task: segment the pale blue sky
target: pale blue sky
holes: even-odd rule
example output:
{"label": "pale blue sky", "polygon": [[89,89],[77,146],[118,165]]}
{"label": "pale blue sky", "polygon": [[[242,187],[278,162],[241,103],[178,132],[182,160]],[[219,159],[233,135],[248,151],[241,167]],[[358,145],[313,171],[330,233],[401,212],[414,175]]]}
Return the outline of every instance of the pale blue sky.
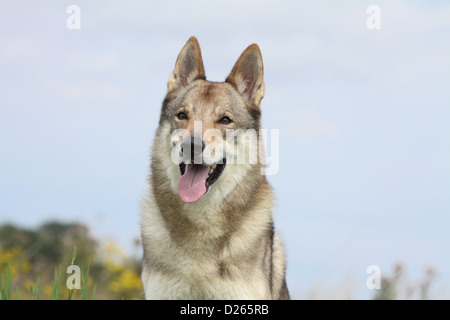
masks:
{"label": "pale blue sky", "polygon": [[[139,202],[146,188],[150,149],[169,75],[181,48],[192,34],[199,38],[208,79],[218,81],[224,79],[243,50],[251,43],[259,43],[265,66],[266,95],[262,103],[264,126],[268,129],[280,129],[280,171],[269,178],[277,194],[276,225],[285,240],[288,253],[288,283],[294,297],[339,297],[366,298],[374,294],[365,287],[367,265],[376,264],[388,275],[394,262],[404,261],[412,282],[420,281],[425,266],[434,266],[439,273],[434,290],[435,297],[450,298],[450,5],[444,1],[359,1],[284,2],[266,1],[188,2],[174,1],[2,1],[0,14],[0,223],[7,221],[31,227],[50,219],[86,222],[100,239],[113,239],[131,251],[132,239],[139,236]],[[366,8],[373,3],[381,8],[381,30],[369,31],[366,26]],[[81,8],[81,30],[68,30],[66,8],[73,3]]]}

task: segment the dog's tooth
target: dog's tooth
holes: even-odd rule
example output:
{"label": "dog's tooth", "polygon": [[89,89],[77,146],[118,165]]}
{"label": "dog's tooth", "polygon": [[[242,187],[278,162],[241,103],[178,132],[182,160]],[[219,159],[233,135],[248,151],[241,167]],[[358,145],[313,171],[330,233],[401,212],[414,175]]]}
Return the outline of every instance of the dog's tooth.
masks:
{"label": "dog's tooth", "polygon": [[216,169],[217,165],[215,162],[211,167],[212,169]]}

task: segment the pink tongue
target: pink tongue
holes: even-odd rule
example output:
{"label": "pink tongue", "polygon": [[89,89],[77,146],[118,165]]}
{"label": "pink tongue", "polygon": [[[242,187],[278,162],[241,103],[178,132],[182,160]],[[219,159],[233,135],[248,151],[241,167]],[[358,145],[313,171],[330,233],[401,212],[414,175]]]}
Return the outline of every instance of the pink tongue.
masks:
{"label": "pink tongue", "polygon": [[178,191],[179,195],[183,202],[188,203],[192,203],[196,202],[204,195],[206,191],[206,187],[205,182],[207,178],[210,168],[207,166],[188,164],[186,164],[185,172],[180,178],[178,184]]}

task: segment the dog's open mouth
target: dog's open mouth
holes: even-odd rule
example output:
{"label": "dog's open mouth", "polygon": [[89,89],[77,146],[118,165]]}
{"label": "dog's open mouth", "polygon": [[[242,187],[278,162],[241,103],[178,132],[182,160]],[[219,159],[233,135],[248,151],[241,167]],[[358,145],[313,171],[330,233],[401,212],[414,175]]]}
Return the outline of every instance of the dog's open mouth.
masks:
{"label": "dog's open mouth", "polygon": [[178,193],[183,202],[188,203],[193,203],[198,201],[205,194],[206,194],[212,184],[217,181],[224,169],[227,161],[224,158],[221,164],[214,164],[210,166],[199,164],[187,164],[183,163],[179,164],[181,175],[178,185]]}

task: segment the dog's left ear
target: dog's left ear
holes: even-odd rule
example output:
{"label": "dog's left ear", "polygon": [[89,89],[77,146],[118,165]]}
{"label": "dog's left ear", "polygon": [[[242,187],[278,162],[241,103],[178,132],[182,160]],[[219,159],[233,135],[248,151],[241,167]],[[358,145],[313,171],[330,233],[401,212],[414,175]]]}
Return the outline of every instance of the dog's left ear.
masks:
{"label": "dog's left ear", "polygon": [[252,106],[259,107],[260,102],[264,96],[265,87],[263,77],[263,64],[261,52],[257,44],[252,44],[243,52],[233,68],[229,76],[227,77],[226,82],[232,84],[244,99]]}
{"label": "dog's left ear", "polygon": [[173,90],[185,87],[194,80],[201,79],[205,80],[206,78],[202,58],[200,47],[197,39],[192,36],[187,42],[179,54],[176,62],[175,67],[171,74],[167,85],[169,92]]}

